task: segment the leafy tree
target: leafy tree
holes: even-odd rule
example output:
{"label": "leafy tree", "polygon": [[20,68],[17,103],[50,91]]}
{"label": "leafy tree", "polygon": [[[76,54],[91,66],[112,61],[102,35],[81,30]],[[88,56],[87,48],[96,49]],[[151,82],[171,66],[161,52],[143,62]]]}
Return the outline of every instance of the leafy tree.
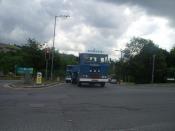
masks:
{"label": "leafy tree", "polygon": [[167,77],[170,78],[175,78],[175,47],[173,47],[170,52],[167,60],[167,66],[168,64],[167,73]]}
{"label": "leafy tree", "polygon": [[21,64],[23,60],[22,55],[21,57],[18,53],[18,51],[16,52],[5,52],[7,53],[1,52],[0,55],[0,70],[1,70],[5,73],[3,74],[7,74],[9,72],[14,72],[15,70],[15,66]]}
{"label": "leafy tree", "polygon": [[121,74],[121,78],[126,81],[131,80],[137,83],[150,83],[151,81],[152,70],[153,60],[153,55],[155,55],[155,74],[154,72],[155,78],[155,82],[165,82],[166,76],[167,62],[167,58],[169,53],[167,51],[160,48],[156,45],[150,40],[148,40],[141,38],[133,38],[129,44],[127,44],[125,51],[128,51],[129,53],[127,59],[128,57],[128,59],[124,61],[119,61],[124,63],[117,64],[119,65],[116,67],[117,71],[116,72],[117,74]]}
{"label": "leafy tree", "polygon": [[124,57],[129,58],[134,56],[139,53],[144,46],[145,45],[149,43],[154,43],[150,40],[149,40],[137,37],[135,37],[131,39],[129,43],[128,42],[124,51]]}
{"label": "leafy tree", "polygon": [[173,47],[170,52],[169,56],[169,60],[168,65],[171,67],[175,67],[175,47]]}
{"label": "leafy tree", "polygon": [[45,66],[45,55],[43,50],[41,50],[41,44],[35,40],[33,39],[28,39],[28,40],[27,44],[21,47],[21,53],[23,57],[23,58],[24,61],[23,66],[28,67],[35,67],[36,70],[39,70],[44,68]]}
{"label": "leafy tree", "polygon": [[[36,74],[36,71],[41,71],[43,74],[44,77],[45,73],[45,63],[46,65],[45,56],[45,51],[43,48],[43,44],[42,44],[34,39],[31,39],[29,38],[26,44],[22,45],[14,45],[15,48],[16,46],[18,50],[14,51],[6,52],[0,52],[0,70],[1,70],[6,74],[8,74],[8,72],[15,72],[15,68],[16,66],[21,67],[33,67]],[[55,52],[54,59],[54,75],[57,76],[64,76],[66,65],[70,64],[76,64],[76,57],[72,55],[61,54],[57,52]],[[48,64],[48,74],[50,74],[51,63],[51,59],[49,59]]]}

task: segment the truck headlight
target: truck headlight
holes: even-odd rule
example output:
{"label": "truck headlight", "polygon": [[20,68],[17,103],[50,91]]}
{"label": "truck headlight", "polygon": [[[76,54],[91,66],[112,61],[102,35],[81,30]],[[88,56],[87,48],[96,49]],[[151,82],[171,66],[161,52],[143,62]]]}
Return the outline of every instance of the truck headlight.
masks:
{"label": "truck headlight", "polygon": [[106,76],[102,76],[102,79],[106,79],[108,77]]}
{"label": "truck headlight", "polygon": [[88,78],[88,75],[82,75],[83,78]]}

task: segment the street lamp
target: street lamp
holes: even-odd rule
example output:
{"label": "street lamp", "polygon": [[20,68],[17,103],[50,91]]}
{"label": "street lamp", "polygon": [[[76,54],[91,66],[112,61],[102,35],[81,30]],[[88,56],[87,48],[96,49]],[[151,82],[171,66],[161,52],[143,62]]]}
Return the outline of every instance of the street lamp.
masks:
{"label": "street lamp", "polygon": [[46,41],[45,44],[45,60],[46,64],[45,71],[45,78],[47,81],[48,71],[48,63],[50,52],[50,48],[48,48],[47,43]]}
{"label": "street lamp", "polygon": [[56,20],[58,17],[63,18],[67,18],[71,16],[67,15],[58,15],[60,16],[55,16],[54,29],[53,43],[52,50],[52,56],[51,69],[51,81],[53,78],[53,72],[54,58],[54,54],[55,42],[55,38],[56,24]]}
{"label": "street lamp", "polygon": [[125,50],[119,49],[121,50],[114,50],[116,51],[120,51],[121,55],[121,62],[122,60],[122,55],[124,51]]}
{"label": "street lamp", "polygon": [[152,78],[151,82],[154,83],[154,78],[155,66],[155,59],[156,55],[153,55],[152,70]]}
{"label": "street lamp", "polygon": [[[124,52],[124,50],[120,49],[121,50],[116,50],[114,51],[119,51],[121,54],[121,66],[122,64],[122,58],[123,60],[122,55]],[[121,79],[123,75],[122,76],[123,72],[122,74],[122,69],[120,67],[120,79]],[[120,83],[120,82],[119,81],[119,83]]]}

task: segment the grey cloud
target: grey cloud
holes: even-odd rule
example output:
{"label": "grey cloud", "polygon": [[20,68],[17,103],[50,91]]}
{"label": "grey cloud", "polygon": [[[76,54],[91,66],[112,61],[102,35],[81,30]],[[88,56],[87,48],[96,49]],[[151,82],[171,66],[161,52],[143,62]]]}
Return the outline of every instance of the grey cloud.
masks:
{"label": "grey cloud", "polygon": [[[65,32],[65,34],[70,34],[74,37],[70,39],[70,43],[76,44],[76,38],[82,35],[80,31],[75,31],[74,28],[82,24],[94,29],[98,35],[91,36],[90,39],[86,39],[78,42],[84,44],[86,48],[96,48],[105,49],[116,46],[117,39],[121,37],[126,31],[130,25],[132,21],[128,17],[123,15],[124,8],[119,5],[138,5],[145,8],[151,12],[152,10],[162,15],[166,12],[170,12],[167,7],[165,12],[162,11],[158,12],[158,7],[162,9],[165,2],[161,0],[161,2],[152,1],[148,0],[149,1],[137,0],[133,1],[125,0],[125,2],[122,0],[115,1],[113,0],[104,0],[102,2],[98,0],[90,0],[86,1],[78,0],[71,1],[71,0],[18,0],[0,0],[0,42],[12,42],[21,43],[25,42],[28,37],[35,38],[40,41],[47,41],[52,40],[53,32],[54,16],[62,14],[68,14],[72,17],[65,22],[64,20],[59,20],[57,24],[57,33],[61,30]],[[168,4],[171,9],[173,2]],[[110,1],[110,5],[105,3],[109,2]],[[65,47],[65,50],[68,50],[67,47]],[[116,4],[111,4],[111,3],[118,3]],[[148,28],[148,33],[150,31]]]}
{"label": "grey cloud", "polygon": [[122,4],[126,4],[132,6],[139,6],[145,9],[146,9],[147,12],[151,15],[157,15],[161,16],[166,17],[172,20],[175,26],[175,17],[174,13],[175,1],[173,0],[102,0],[108,3]]}
{"label": "grey cloud", "polygon": [[[12,1],[8,0],[4,0],[0,5],[0,15],[1,19],[0,24],[0,40],[7,42],[24,42],[27,38],[31,37],[40,40],[46,41],[52,37],[53,33],[53,28],[54,16],[61,14],[66,10],[73,15],[70,21],[70,24],[64,25],[59,28],[64,28],[64,30],[71,31],[71,28],[82,23],[84,23],[95,28],[99,31],[101,35],[107,37],[111,35],[111,34],[115,32],[117,38],[120,34],[128,27],[123,25],[124,18],[119,15],[113,14],[113,10],[111,10],[107,7],[103,5],[103,8],[108,11],[105,12],[98,7],[100,3],[96,3],[91,1],[89,2],[83,2],[80,0],[75,0],[73,4],[70,1],[66,2],[55,0],[44,0],[40,2],[32,1],[14,0]],[[14,31],[18,37],[11,36]],[[121,17],[117,20],[113,19],[115,17]],[[115,28],[115,31],[110,31]],[[18,36],[18,34],[21,35],[22,36]],[[23,32],[23,35],[20,34]]]}
{"label": "grey cloud", "polygon": [[[2,1],[2,3],[0,5],[0,15],[1,19],[0,24],[1,25],[0,32],[0,40],[7,42],[24,42],[27,38],[32,37],[41,40],[45,38],[50,37],[51,32],[46,32],[44,31],[47,26],[49,25],[50,21],[50,17],[40,5],[34,2],[28,1],[23,2],[22,0],[18,0],[10,1],[6,0],[8,1]],[[21,39],[20,38],[19,40],[20,36],[16,39],[10,36],[10,34],[17,28],[21,30],[21,31],[25,32]]]}
{"label": "grey cloud", "polygon": [[[76,9],[78,9],[77,12],[81,12],[77,15],[83,15],[84,19],[84,21],[92,26],[94,26],[98,28],[119,28],[122,24],[120,23],[124,21],[124,17],[119,13],[115,12],[116,7],[112,7],[107,5],[102,4],[104,3],[93,1],[95,2],[81,2],[81,4],[75,4],[74,7]],[[120,18],[121,19],[116,19],[116,18]]]}

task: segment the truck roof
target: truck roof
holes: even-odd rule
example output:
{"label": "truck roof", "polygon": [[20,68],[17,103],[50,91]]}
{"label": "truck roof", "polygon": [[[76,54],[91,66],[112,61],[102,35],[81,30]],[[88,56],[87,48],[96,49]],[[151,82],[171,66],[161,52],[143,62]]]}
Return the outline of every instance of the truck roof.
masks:
{"label": "truck roof", "polygon": [[104,53],[99,53],[89,52],[85,52],[83,53],[79,53],[79,55],[84,54],[89,54],[102,55],[109,55]]}

